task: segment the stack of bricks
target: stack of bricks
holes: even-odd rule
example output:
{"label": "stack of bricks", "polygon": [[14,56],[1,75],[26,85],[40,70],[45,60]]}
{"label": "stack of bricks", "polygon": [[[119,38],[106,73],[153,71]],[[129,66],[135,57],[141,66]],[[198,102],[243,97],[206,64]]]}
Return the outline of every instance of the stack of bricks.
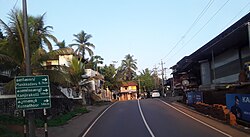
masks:
{"label": "stack of bricks", "polygon": [[230,112],[230,110],[228,110],[226,106],[219,104],[215,104],[211,105],[200,102],[198,102],[192,106],[198,111],[204,114],[209,115],[213,117],[224,121],[228,121],[230,125],[235,126],[237,125],[236,119],[235,115]]}

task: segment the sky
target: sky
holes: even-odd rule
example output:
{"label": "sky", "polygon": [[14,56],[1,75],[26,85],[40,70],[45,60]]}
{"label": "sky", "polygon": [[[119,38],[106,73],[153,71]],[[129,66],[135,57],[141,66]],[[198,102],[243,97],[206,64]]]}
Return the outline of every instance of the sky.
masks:
{"label": "sky", "polygon": [[[171,72],[170,67],[174,65],[182,58],[191,54],[218,35],[242,17],[250,12],[250,0],[76,0],[72,1],[66,0],[65,1],[59,0],[27,0],[28,14],[35,16],[45,14],[45,25],[49,26],[53,26],[52,34],[60,41],[65,40],[66,45],[74,43],[74,38],[73,34],[77,34],[82,30],[93,36],[89,41],[95,45],[94,55],[100,55],[104,60],[104,64],[109,65],[115,61],[119,61],[114,65],[119,66],[127,54],[133,55],[134,59],[137,59],[138,72],[148,68],[151,70],[154,68],[162,69],[161,62],[166,69],[167,77],[169,77]],[[8,23],[8,14],[13,8],[22,9],[22,0],[0,0],[0,17],[4,22]]]}

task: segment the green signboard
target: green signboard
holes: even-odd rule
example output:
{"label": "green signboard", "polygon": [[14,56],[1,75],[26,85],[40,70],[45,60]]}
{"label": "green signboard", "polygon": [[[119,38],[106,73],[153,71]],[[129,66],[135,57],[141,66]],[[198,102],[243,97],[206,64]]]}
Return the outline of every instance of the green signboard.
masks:
{"label": "green signboard", "polygon": [[46,75],[42,75],[40,76],[20,76],[16,77],[15,81],[16,101],[16,105],[17,109],[25,109],[23,110],[32,109],[37,109],[50,108],[51,106],[51,99],[49,83],[49,77]]}

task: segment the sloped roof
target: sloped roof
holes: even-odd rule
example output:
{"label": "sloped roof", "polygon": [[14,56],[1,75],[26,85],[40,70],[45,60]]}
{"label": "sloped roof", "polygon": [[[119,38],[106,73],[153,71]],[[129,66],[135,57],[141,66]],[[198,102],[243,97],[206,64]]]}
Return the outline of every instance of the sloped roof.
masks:
{"label": "sloped roof", "polygon": [[194,52],[192,54],[181,59],[174,67],[180,71],[184,71],[190,67],[195,63],[196,63],[201,60],[207,59],[211,60],[212,56],[211,55],[213,51],[214,56],[215,56],[223,52],[228,49],[233,48],[239,48],[243,46],[248,45],[249,42],[248,29],[249,24],[250,20],[250,13],[249,13],[243,17],[231,26],[214,38],[210,41]]}
{"label": "sloped roof", "polygon": [[132,81],[128,81],[126,82],[122,82],[122,86],[124,87],[129,86],[137,86],[138,84],[136,82]]}

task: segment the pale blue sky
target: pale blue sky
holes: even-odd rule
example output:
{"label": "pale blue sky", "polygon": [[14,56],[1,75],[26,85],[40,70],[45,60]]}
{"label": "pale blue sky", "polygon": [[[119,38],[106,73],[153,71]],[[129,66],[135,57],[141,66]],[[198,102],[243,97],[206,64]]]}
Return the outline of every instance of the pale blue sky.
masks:
{"label": "pale blue sky", "polygon": [[[174,65],[184,56],[189,55],[212,39],[232,24],[248,13],[250,10],[250,0],[160,0],[76,0],[72,1],[52,0],[27,0],[28,8],[28,14],[33,15],[40,15],[46,12],[46,25],[50,25],[54,27],[52,34],[56,36],[60,41],[65,40],[67,45],[73,42],[73,34],[76,34],[83,30],[94,37],[90,40],[96,47],[94,53],[103,57],[105,64],[109,64],[113,61],[119,61],[116,66],[120,65],[122,59],[128,54],[134,55],[134,58],[137,59],[137,64],[139,71],[146,68],[153,69],[155,66],[160,68],[161,58],[164,63],[164,67],[168,68]],[[0,18],[8,23],[7,15],[16,3],[15,7],[21,9],[22,4],[22,0],[0,0]],[[194,27],[183,37],[193,23],[205,7],[209,2],[213,2],[206,12],[200,19]],[[220,9],[226,2],[226,5],[220,10]],[[218,10],[219,12],[215,15]]]}

